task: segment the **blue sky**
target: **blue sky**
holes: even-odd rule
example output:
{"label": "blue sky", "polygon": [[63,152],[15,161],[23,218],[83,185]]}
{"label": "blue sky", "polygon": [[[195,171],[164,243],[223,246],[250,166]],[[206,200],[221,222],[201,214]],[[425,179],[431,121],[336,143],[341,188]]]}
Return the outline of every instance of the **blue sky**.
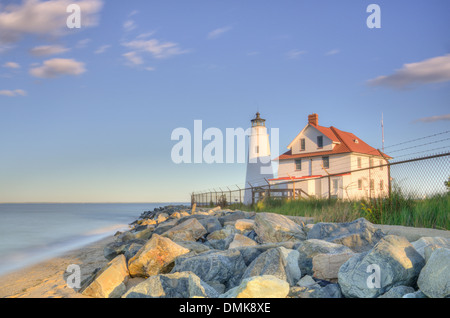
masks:
{"label": "blue sky", "polygon": [[[247,128],[258,109],[270,128],[280,128],[280,153],[306,124],[308,114],[319,113],[319,125],[332,126],[352,132],[374,147],[381,147],[380,113],[384,114],[385,144],[389,145],[449,130],[450,72],[450,4],[447,0],[417,1],[192,1],[143,1],[59,0],[1,1],[0,9],[0,202],[146,202],[187,201],[191,191],[244,183],[246,164],[173,164],[170,151],[176,142],[170,139],[172,131],[180,126],[193,130],[194,119],[202,119],[204,128]],[[81,5],[81,29],[68,29],[66,6],[72,3]],[[373,2],[381,7],[381,29],[368,29],[366,7]]]}

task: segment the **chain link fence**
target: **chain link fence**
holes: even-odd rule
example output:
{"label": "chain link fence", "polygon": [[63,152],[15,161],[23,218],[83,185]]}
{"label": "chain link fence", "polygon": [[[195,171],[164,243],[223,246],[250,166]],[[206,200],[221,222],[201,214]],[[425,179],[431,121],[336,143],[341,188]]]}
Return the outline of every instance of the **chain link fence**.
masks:
{"label": "chain link fence", "polygon": [[450,191],[450,152],[440,153],[441,154],[430,155],[404,160],[387,162],[383,160],[371,160],[368,167],[318,177],[298,178],[283,178],[278,180],[270,179],[258,184],[249,183],[246,187],[235,186],[236,190],[228,188],[210,191],[191,193],[191,203],[200,206],[212,206],[219,205],[223,207],[232,204],[242,204],[251,202],[244,202],[245,193],[250,194],[252,205],[265,198],[286,199],[305,199],[312,198],[327,199],[356,200],[391,197],[395,193],[400,193],[406,197],[419,200],[432,197],[439,194],[444,194]]}

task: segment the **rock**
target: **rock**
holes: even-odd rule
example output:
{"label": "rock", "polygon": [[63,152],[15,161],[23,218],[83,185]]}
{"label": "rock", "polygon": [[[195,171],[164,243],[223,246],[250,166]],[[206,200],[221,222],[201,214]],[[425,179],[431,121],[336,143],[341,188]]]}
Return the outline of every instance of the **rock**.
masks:
{"label": "rock", "polygon": [[355,255],[354,253],[340,253],[336,254],[318,254],[312,257],[312,266],[313,276],[317,278],[329,281],[336,282],[338,277],[338,273],[341,266],[349,259]]}
{"label": "rock", "polygon": [[311,276],[307,275],[306,275],[300,279],[297,283],[297,286],[302,287],[320,287],[317,283]]}
{"label": "rock", "polygon": [[225,239],[230,236],[230,235],[235,233],[236,232],[228,228],[224,229],[223,229],[215,231],[209,234],[206,238],[208,241],[213,240],[221,240]]}
{"label": "rock", "polygon": [[350,247],[353,251],[358,253],[370,250],[384,235],[382,231],[376,228],[364,218],[360,218],[352,222],[346,223],[317,223],[308,231],[307,236],[308,239],[320,239]]}
{"label": "rock", "polygon": [[244,259],[245,263],[247,266],[261,254],[266,251],[270,249],[280,247],[284,247],[288,249],[295,249],[296,246],[294,242],[284,242],[280,243],[276,243],[260,244],[252,246],[247,246],[237,247]]}
{"label": "rock", "polygon": [[241,233],[246,233],[244,232],[250,231],[254,229],[255,221],[251,219],[237,219],[234,225],[235,229]]}
{"label": "rock", "polygon": [[389,291],[382,295],[377,298],[401,298],[405,295],[410,293],[414,293],[415,291],[413,287],[407,286],[399,285],[401,286],[396,286],[390,289]]}
{"label": "rock", "polygon": [[94,278],[91,281],[88,286],[84,287],[81,291],[83,295],[96,298],[119,298],[126,290],[126,285],[129,275],[127,268],[125,256],[123,255],[119,255],[107,264],[103,269],[96,273]]}
{"label": "rock", "polygon": [[175,265],[172,270],[172,273],[179,272],[190,271],[194,273],[207,283],[212,282],[217,282],[224,285],[228,288],[235,287],[240,281],[242,274],[245,270],[246,266],[240,253],[236,248],[231,250],[219,251],[212,250],[193,256],[180,257],[175,260]]}
{"label": "rock", "polygon": [[185,211],[180,211],[182,212],[174,212],[174,213],[170,215],[170,217],[176,219],[180,219],[191,215],[189,213]]}
{"label": "rock", "polygon": [[291,287],[289,293],[288,297],[291,298],[342,298],[342,294],[338,284],[329,284],[323,287],[316,285],[305,287],[298,287],[300,286]]}
{"label": "rock", "polygon": [[441,237],[423,237],[418,240],[411,243],[415,249],[419,252],[420,255],[426,259],[425,256],[425,248],[429,246],[433,246],[434,248],[433,249],[440,247],[450,248],[450,239]]}
{"label": "rock", "polygon": [[300,253],[299,262],[299,266],[303,274],[313,275],[313,267],[312,260],[315,255],[322,254],[343,254],[352,253],[352,250],[350,248],[343,245],[329,242],[322,240],[314,239],[310,239],[301,242],[296,250]]}
{"label": "rock", "polygon": [[251,217],[256,214],[253,212],[248,212],[238,211],[234,211],[236,212],[231,212],[227,213],[223,216],[218,218],[221,224],[224,225],[225,225],[226,222],[232,222],[236,221],[240,219],[247,219]]}
{"label": "rock", "polygon": [[255,276],[267,275],[271,275],[286,281],[291,285],[295,285],[301,277],[301,272],[298,263],[299,253],[295,250],[290,250],[283,247],[278,247],[267,250],[260,255],[251,263],[243,274],[242,279]]}
{"label": "rock", "polygon": [[420,291],[413,292],[415,293],[410,293],[403,295],[402,299],[403,298],[428,298],[423,292],[419,290]]}
{"label": "rock", "polygon": [[222,225],[216,217],[209,217],[207,218],[198,220],[206,230],[208,234],[209,233],[213,233],[214,232],[222,229]]}
{"label": "rock", "polygon": [[444,298],[450,296],[450,249],[444,248],[439,248],[433,251],[428,261],[420,273],[417,283],[420,290],[429,298]]}
{"label": "rock", "polygon": [[255,217],[255,222],[254,229],[257,234],[259,240],[263,243],[274,243],[288,241],[295,241],[304,240],[306,236],[302,229],[302,226],[294,222],[285,216],[277,214],[271,213],[257,213]]}
{"label": "rock", "polygon": [[165,213],[160,213],[155,217],[152,219],[155,221],[159,224],[164,222],[169,218],[169,214]]}
{"label": "rock", "polygon": [[264,275],[262,276],[255,276],[244,279],[239,286],[232,289],[219,297],[224,298],[284,298],[288,295],[289,291],[289,284],[285,281],[278,278],[274,276],[268,275]]}
{"label": "rock", "polygon": [[230,249],[235,248],[246,246],[253,246],[258,245],[255,241],[243,235],[239,234],[234,234],[233,239],[234,240],[230,243],[228,248]]}
{"label": "rock", "polygon": [[122,298],[189,298],[196,297],[215,298],[219,296],[216,290],[204,282],[196,275],[190,272],[178,272],[180,273],[166,274],[162,274],[150,277],[143,282],[131,288]]}
{"label": "rock", "polygon": [[104,256],[108,261],[110,261],[120,254],[126,254],[129,250],[131,246],[136,247],[136,243],[137,244],[141,246],[146,242],[142,240],[138,240],[134,239],[135,240],[119,241],[113,242],[106,245],[103,250]]}
{"label": "rock", "polygon": [[195,241],[207,233],[206,229],[203,226],[197,219],[193,218],[181,223],[173,227],[162,234],[162,236],[167,237],[175,241]]}
{"label": "rock", "polygon": [[131,276],[137,276],[146,277],[159,274],[164,270],[179,256],[188,253],[189,249],[183,247],[175,243],[169,239],[156,234],[154,234],[150,240],[139,250],[137,254],[128,261],[128,268]]}
{"label": "rock", "polygon": [[424,259],[412,246],[405,238],[392,235],[388,235],[381,239],[369,252],[358,254],[350,259],[341,266],[338,275],[339,284],[345,297],[370,298],[375,298],[387,292],[391,288],[399,285],[414,286],[421,270],[424,265]]}
{"label": "rock", "polygon": [[195,253],[195,254],[199,254],[210,250],[210,248],[206,245],[198,242],[188,241],[175,241],[175,243],[179,245],[188,249],[190,250],[188,251]]}

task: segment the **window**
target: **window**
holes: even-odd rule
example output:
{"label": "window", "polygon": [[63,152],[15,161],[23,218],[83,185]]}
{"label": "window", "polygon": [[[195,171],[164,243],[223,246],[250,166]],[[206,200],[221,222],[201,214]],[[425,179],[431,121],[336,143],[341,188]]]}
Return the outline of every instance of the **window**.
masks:
{"label": "window", "polygon": [[301,159],[299,159],[295,160],[296,171],[297,170],[302,170],[301,163]]}
{"label": "window", "polygon": [[323,146],[323,136],[317,136],[317,144],[319,148],[322,148]]}
{"label": "window", "polygon": [[305,140],[303,137],[300,141],[300,150],[303,151],[305,150]]}
{"label": "window", "polygon": [[379,162],[380,166],[380,170],[383,171],[383,167],[382,164],[383,166],[383,162],[381,159]]}
{"label": "window", "polygon": [[327,155],[326,157],[322,157],[323,163],[323,168],[328,169],[329,167],[329,158]]}
{"label": "window", "polygon": [[362,159],[363,158],[359,157],[357,159],[357,168],[362,168]]}
{"label": "window", "polygon": [[370,190],[373,191],[374,189],[374,179],[371,179],[370,182]]}
{"label": "window", "polygon": [[358,189],[361,190],[362,190],[362,179],[358,179]]}
{"label": "window", "polygon": [[369,161],[369,167],[373,167],[374,162],[372,158],[370,158]]}
{"label": "window", "polygon": [[259,146],[256,146],[255,151],[256,154],[259,154]]}
{"label": "window", "polygon": [[384,187],[384,180],[380,180],[380,190],[383,191]]}

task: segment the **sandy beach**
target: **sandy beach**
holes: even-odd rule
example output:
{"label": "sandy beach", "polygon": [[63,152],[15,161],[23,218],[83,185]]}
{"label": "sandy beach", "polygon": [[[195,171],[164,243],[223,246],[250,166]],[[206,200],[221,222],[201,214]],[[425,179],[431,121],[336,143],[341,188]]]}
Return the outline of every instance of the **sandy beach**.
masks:
{"label": "sandy beach", "polygon": [[65,279],[66,271],[67,267],[71,264],[75,264],[80,265],[81,273],[81,280],[83,280],[97,268],[102,267],[108,263],[103,254],[103,247],[114,240],[113,236],[102,240],[40,263],[19,270],[0,277],[0,298],[82,298],[83,296],[67,286]]}

